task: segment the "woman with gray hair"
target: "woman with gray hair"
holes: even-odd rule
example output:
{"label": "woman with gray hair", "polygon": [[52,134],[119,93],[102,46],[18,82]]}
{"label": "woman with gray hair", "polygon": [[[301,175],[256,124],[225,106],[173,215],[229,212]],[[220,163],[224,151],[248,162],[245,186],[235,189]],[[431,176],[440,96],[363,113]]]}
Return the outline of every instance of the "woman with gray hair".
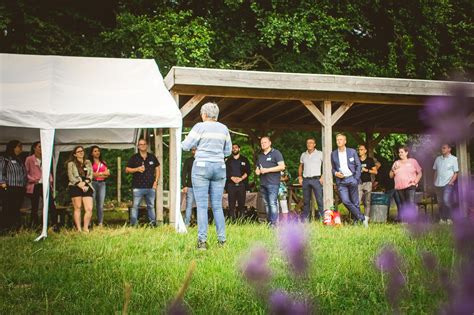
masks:
{"label": "woman with gray hair", "polygon": [[223,246],[226,240],[225,229],[225,221],[222,206],[222,198],[226,177],[226,168],[224,160],[225,156],[230,155],[232,146],[230,135],[227,127],[221,123],[217,122],[219,111],[217,104],[213,103],[206,103],[201,108],[200,112],[203,122],[197,123],[192,129],[186,138],[182,143],[183,150],[188,151],[196,147],[195,159],[192,169],[192,180],[197,209],[198,235],[198,249],[203,250],[207,250],[208,210],[209,194],[214,217],[219,245]]}

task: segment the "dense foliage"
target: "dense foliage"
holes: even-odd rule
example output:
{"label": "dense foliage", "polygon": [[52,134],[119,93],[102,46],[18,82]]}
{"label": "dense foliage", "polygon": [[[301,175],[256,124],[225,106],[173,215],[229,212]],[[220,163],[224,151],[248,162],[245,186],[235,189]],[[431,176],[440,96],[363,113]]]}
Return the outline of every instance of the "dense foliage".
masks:
{"label": "dense foliage", "polygon": [[0,6],[1,52],[20,53],[155,58],[165,75],[172,65],[263,70],[274,71],[343,74],[434,79],[449,79],[454,72],[469,77],[473,69],[473,2],[465,0],[397,1],[366,0],[360,1],[307,1],[268,0],[260,1],[230,0],[209,0],[197,1],[163,0],[95,1],[65,2],[50,0],[40,1],[8,1]]}

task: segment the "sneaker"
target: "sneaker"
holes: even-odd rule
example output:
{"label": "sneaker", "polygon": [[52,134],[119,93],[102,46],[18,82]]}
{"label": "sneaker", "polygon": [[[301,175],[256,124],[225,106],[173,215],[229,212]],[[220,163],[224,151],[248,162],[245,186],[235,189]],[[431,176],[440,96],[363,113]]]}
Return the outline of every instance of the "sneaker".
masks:
{"label": "sneaker", "polygon": [[443,225],[447,223],[447,221],[442,219],[440,219],[439,222],[439,224]]}
{"label": "sneaker", "polygon": [[197,248],[199,250],[207,250],[207,242],[205,241],[198,241]]}
{"label": "sneaker", "polygon": [[453,223],[454,222],[450,219],[447,219],[446,222],[448,225],[452,225]]}
{"label": "sneaker", "polygon": [[369,217],[367,216],[366,215],[363,222],[363,226],[366,228],[370,227],[369,226],[368,224],[369,220]]}
{"label": "sneaker", "polygon": [[222,247],[220,248],[224,247],[224,246],[226,242],[225,240],[221,241],[220,239],[218,242],[218,247]]}

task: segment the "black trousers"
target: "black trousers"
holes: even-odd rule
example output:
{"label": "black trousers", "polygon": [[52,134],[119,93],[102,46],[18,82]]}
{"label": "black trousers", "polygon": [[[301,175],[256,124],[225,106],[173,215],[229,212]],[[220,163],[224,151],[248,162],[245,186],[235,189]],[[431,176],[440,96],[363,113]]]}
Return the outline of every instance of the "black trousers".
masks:
{"label": "black trousers", "polygon": [[[229,217],[234,219],[239,216],[243,216],[244,212],[246,197],[245,185],[241,184],[237,186],[232,184],[228,184],[227,188],[229,207]],[[236,212],[236,201],[238,206]]]}
{"label": "black trousers", "polygon": [[21,223],[21,217],[20,210],[23,200],[25,193],[25,187],[15,187],[11,186],[2,192],[3,198],[3,203],[1,217],[0,222],[2,229],[15,230],[19,228]]}
{"label": "black trousers", "polygon": [[31,203],[31,225],[36,227],[39,223],[39,216],[38,214],[40,197],[42,200],[43,185],[41,184],[35,184],[32,195],[30,195]]}

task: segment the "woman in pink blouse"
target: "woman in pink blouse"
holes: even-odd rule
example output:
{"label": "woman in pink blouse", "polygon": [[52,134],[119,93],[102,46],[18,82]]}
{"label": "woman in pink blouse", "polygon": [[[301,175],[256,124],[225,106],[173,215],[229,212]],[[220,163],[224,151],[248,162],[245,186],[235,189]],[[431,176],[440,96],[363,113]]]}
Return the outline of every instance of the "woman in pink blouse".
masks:
{"label": "woman in pink blouse", "polygon": [[415,192],[419,182],[422,176],[422,169],[417,161],[413,158],[408,158],[408,147],[404,146],[401,146],[398,151],[400,159],[395,161],[390,172],[390,177],[394,179],[395,184],[395,188],[399,196],[403,206],[411,205],[415,205]]}
{"label": "woman in pink blouse", "polygon": [[90,150],[89,160],[92,162],[93,178],[92,185],[94,189],[94,194],[93,198],[95,202],[97,211],[98,223],[99,227],[103,225],[103,210],[106,192],[106,184],[105,180],[110,176],[110,173],[106,163],[102,158],[100,148],[97,146],[92,146]]}

